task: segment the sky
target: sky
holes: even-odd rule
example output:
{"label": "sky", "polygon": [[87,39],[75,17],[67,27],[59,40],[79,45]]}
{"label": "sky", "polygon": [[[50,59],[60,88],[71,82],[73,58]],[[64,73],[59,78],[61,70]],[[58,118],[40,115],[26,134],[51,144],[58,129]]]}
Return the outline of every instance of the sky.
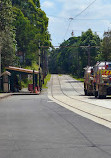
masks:
{"label": "sky", "polygon": [[76,37],[81,35],[81,33],[86,31],[90,28],[93,32],[97,32],[97,34],[101,37],[99,38],[103,38],[104,31],[107,31],[111,29],[111,0],[40,0],[41,5],[41,9],[45,11],[46,14],[49,19],[49,23],[48,30],[51,35],[52,43],[54,46],[58,46],[65,40],[69,39],[72,35],[71,34],[73,30],[74,35],[72,36],[76,36]]}

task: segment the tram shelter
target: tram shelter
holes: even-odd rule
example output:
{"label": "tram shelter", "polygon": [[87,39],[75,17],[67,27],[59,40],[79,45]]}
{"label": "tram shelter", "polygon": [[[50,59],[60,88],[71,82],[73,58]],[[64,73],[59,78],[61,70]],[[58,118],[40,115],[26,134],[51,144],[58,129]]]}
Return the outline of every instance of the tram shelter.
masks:
{"label": "tram shelter", "polygon": [[39,71],[31,70],[22,68],[9,66],[10,67],[6,67],[6,70],[10,72],[11,73],[10,80],[10,90],[11,92],[15,92],[15,84],[17,84],[15,81],[16,76],[19,75],[23,75],[23,74],[28,76],[30,73],[33,77],[33,85],[32,83],[33,89],[33,93],[35,90],[35,86],[39,92],[39,88],[40,89],[38,85],[38,81]]}

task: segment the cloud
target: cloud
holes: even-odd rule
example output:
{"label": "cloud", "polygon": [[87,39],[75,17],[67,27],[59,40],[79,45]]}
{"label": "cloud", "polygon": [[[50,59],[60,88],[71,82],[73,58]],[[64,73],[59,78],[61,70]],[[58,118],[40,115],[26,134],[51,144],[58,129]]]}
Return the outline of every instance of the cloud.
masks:
{"label": "cloud", "polygon": [[[73,18],[85,9],[90,3],[94,1],[95,0],[69,0],[71,1],[65,0],[53,0],[53,1],[52,5],[47,5],[47,3],[45,2],[52,2],[50,1],[45,1],[43,4],[45,4],[44,7],[49,6],[49,7],[53,7],[55,9],[49,9],[48,12],[49,15],[53,15],[61,17],[65,17],[63,19],[61,18],[50,17],[49,24],[49,32],[51,33],[52,41],[55,44],[63,42],[64,38],[65,33],[66,34],[65,39],[68,39],[71,35],[72,30],[74,31],[74,35],[77,36],[81,35],[81,32],[84,31],[88,30],[90,27],[94,32],[97,31],[101,38],[103,34],[103,32],[108,30],[109,27],[111,30],[111,23],[110,19],[111,11],[111,0],[106,2],[106,0],[98,0],[94,3],[80,15],[74,20],[72,21],[68,30],[67,32],[67,30],[69,23],[69,18]],[[79,20],[81,19],[88,19],[86,20]],[[91,19],[95,19],[96,20],[91,20]]]}
{"label": "cloud", "polygon": [[[94,1],[94,0],[69,0],[71,1],[63,0],[56,0],[57,2],[61,2],[63,6],[61,11],[60,11],[59,15],[66,17],[74,17],[86,8],[88,8],[86,7]],[[111,6],[111,0],[110,2],[110,6],[108,2],[106,3],[105,4],[104,0],[98,0],[94,3],[79,16],[80,18],[82,18],[80,17],[85,18],[86,14],[87,16],[86,18],[90,16],[96,18],[94,17],[98,17],[96,16],[100,17],[104,15],[106,16],[106,15],[110,16]]]}
{"label": "cloud", "polygon": [[[78,20],[71,22],[75,24],[75,27],[78,23],[79,24],[78,27],[84,28],[84,27],[88,28],[88,25],[91,26],[89,25],[93,26],[94,29],[94,26],[96,31],[96,24],[100,24],[101,25],[100,29],[100,31],[102,27],[102,30],[104,25],[105,30],[107,26],[108,27],[109,22],[108,22],[110,18],[111,12],[111,0],[110,2],[110,6],[109,3],[105,3],[105,1],[103,0],[97,0],[96,2],[83,12],[82,11],[86,8],[88,8],[86,7],[94,1],[92,0],[93,1],[89,0],[70,0],[70,2],[66,0],[56,0],[63,3],[63,7],[61,11],[59,12],[59,16],[61,16],[67,18],[73,18],[80,13],[82,13],[75,19],[104,19],[102,20],[94,21],[89,20],[88,22],[88,20],[84,21],[85,20],[78,21]],[[106,24],[106,27],[105,26]]]}
{"label": "cloud", "polygon": [[43,2],[41,6],[43,7],[41,8],[54,8],[55,4],[53,2],[49,1],[44,1],[46,2]]}

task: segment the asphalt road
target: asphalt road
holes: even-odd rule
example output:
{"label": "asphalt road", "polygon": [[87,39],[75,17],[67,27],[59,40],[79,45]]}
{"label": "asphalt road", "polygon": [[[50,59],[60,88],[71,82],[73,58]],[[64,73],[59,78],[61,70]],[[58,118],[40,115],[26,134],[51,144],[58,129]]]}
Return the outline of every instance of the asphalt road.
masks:
{"label": "asphalt road", "polygon": [[[0,158],[111,158],[111,129],[104,126],[96,123],[73,112],[65,108],[49,99],[46,92],[42,92],[41,95],[34,96],[30,95],[24,96],[26,95],[20,96],[12,96],[6,99],[0,100]],[[59,97],[59,90],[58,95]]]}

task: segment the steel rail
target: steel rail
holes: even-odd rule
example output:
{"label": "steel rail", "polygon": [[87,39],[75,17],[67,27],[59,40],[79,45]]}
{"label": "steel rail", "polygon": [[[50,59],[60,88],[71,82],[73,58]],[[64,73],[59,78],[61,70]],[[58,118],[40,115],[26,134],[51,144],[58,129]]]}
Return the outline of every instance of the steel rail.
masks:
{"label": "steel rail", "polygon": [[[64,102],[59,99],[58,99],[54,97],[52,89],[53,85],[53,78],[52,76],[51,87],[51,94],[54,99],[72,108],[80,111],[92,116],[98,118],[107,122],[111,123],[111,121],[101,117],[94,114],[92,114],[86,111],[76,107],[71,106],[71,105]],[[62,93],[69,98],[82,102],[93,105],[93,106],[97,107],[98,105],[97,105],[83,101],[79,100],[80,99],[73,98],[64,93],[64,91],[62,89],[60,81],[58,77],[59,76],[57,76],[59,83],[60,88]],[[100,107],[103,109],[107,109],[110,110],[110,109],[103,107],[99,106]]]}
{"label": "steel rail", "polygon": [[[86,102],[88,101],[83,101],[79,99],[74,98],[69,96],[65,93],[63,91],[61,86],[61,90],[63,94],[72,99],[77,100],[81,102],[87,103],[98,107],[102,107],[100,108],[111,110],[111,109],[107,108],[108,107],[103,107],[92,103]],[[80,93],[72,86],[75,91],[79,94],[83,94],[82,95],[84,94]],[[58,79],[59,79],[59,78],[58,77]],[[71,84],[71,83],[70,82],[70,84]],[[60,85],[61,85],[61,84],[60,83]]]}
{"label": "steel rail", "polygon": [[[78,94],[83,95],[83,94],[77,91],[74,87],[71,82],[67,82],[69,83],[70,83],[70,84],[72,87]],[[78,87],[84,88],[78,83],[80,86]],[[67,79],[65,75],[65,78],[69,81],[68,78]],[[76,81],[76,80],[75,79],[75,81]]]}
{"label": "steel rail", "polygon": [[[100,148],[102,147],[100,146],[97,144],[96,144],[91,140],[79,129],[78,128],[78,127],[73,124],[68,120],[66,119],[54,110],[52,111],[56,112],[60,117],[63,117],[61,118],[67,122],[81,134],[91,145],[87,145],[90,147],[94,147],[98,149],[108,155],[111,156],[111,154],[108,152]],[[76,108],[61,101],[62,100],[56,99],[53,95],[52,88],[53,82],[53,78],[52,76],[51,83],[51,93],[53,98],[58,101],[65,104],[74,109],[76,109],[85,113],[88,113],[88,114],[93,116],[102,120],[104,120],[111,123],[111,121],[104,119],[95,115],[93,115],[91,114],[78,108]],[[50,108],[51,110],[53,109],[51,108]],[[60,87],[61,89],[61,86]]]}

